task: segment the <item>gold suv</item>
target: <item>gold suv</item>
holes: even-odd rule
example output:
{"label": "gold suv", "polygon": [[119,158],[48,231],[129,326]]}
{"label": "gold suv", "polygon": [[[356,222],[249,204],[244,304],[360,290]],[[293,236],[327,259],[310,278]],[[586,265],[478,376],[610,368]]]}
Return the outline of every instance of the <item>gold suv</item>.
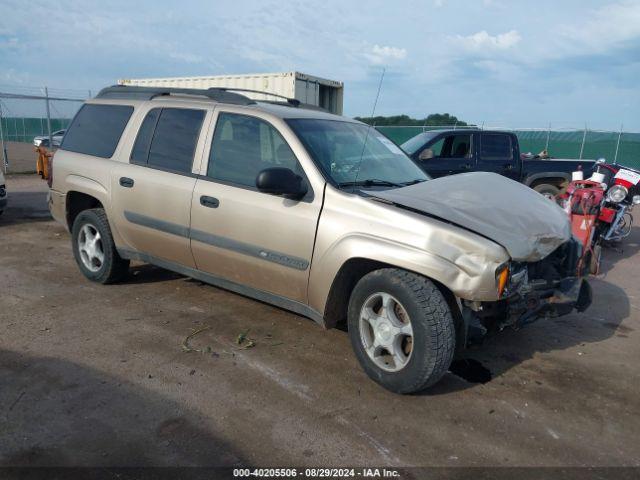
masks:
{"label": "gold suv", "polygon": [[431,180],[397,146],[373,128],[356,121],[302,106],[295,101],[259,102],[225,89],[193,90],[119,86],[106,88],[80,108],[52,162],[49,201],[52,215],[71,231],[74,256],[82,273],[93,282],[108,283],[123,279],[132,259],[144,261],[306,316],[328,329],[346,321],[354,352],[368,376],[389,390],[406,394],[433,385],[447,372],[455,352],[480,335],[508,326],[519,327],[541,316],[557,316],[589,307],[592,291],[578,273],[581,252],[562,209],[529,188],[492,173],[469,173]]}

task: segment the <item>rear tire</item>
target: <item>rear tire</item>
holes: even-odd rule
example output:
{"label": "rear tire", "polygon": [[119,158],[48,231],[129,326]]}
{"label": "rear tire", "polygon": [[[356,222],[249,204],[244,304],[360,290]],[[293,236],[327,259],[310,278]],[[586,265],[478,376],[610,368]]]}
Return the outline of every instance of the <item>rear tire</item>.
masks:
{"label": "rear tire", "polygon": [[554,185],[548,184],[540,184],[532,188],[537,192],[551,200],[556,201],[556,196],[560,193],[560,189]]}
{"label": "rear tire", "polygon": [[129,261],[121,258],[116,249],[105,211],[99,208],[82,211],[75,219],[72,229],[72,244],[74,257],[79,268],[86,278],[95,282],[105,284],[113,283],[124,278],[128,274]]}
{"label": "rear tire", "polygon": [[370,378],[388,390],[404,394],[420,391],[438,382],[449,369],[455,350],[455,331],[453,318],[448,303],[433,282],[422,276],[399,269],[386,268],[369,273],[358,282],[351,295],[348,310],[348,330],[353,349],[361,365]]}

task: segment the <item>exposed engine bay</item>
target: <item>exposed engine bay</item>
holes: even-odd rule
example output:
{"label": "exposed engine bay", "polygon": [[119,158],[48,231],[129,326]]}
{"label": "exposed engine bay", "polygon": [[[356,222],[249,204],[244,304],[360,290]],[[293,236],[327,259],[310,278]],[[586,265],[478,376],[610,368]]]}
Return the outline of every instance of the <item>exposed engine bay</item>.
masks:
{"label": "exposed engine bay", "polygon": [[493,331],[499,331],[507,327],[519,328],[540,318],[550,318],[569,314],[574,308],[579,312],[586,310],[592,302],[591,286],[578,274],[578,261],[581,255],[581,246],[574,238],[563,244],[544,259],[534,262],[513,262],[510,266],[509,281],[502,300],[495,302],[462,302],[462,310],[463,318],[468,328],[468,338],[472,341]]}

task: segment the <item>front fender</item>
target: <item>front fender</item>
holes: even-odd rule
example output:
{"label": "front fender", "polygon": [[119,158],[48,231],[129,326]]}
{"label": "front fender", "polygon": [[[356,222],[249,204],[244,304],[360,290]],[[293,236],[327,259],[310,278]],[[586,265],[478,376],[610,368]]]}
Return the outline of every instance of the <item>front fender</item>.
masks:
{"label": "front fender", "polygon": [[318,258],[314,258],[309,278],[309,302],[311,307],[320,312],[324,311],[333,281],[343,265],[350,260],[357,258],[371,260],[417,273],[441,283],[458,297],[469,300],[490,301],[498,300],[494,273],[503,260],[496,261],[495,251],[469,250],[467,245],[456,242],[456,235],[436,235],[425,239],[432,248],[426,249],[362,233],[353,233],[338,239]]}

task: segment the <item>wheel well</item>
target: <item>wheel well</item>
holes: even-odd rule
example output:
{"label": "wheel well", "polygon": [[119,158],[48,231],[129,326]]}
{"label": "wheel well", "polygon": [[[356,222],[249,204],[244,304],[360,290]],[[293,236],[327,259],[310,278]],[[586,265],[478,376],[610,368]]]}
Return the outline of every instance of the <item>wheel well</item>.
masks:
{"label": "wheel well", "polygon": [[[343,264],[333,282],[327,300],[324,317],[326,328],[332,328],[338,326],[344,326],[346,322],[349,299],[354,288],[360,279],[372,271],[384,268],[399,268],[387,263],[361,258],[353,258]],[[443,295],[449,306],[454,320],[457,344],[464,343],[466,336],[463,326],[464,322],[455,296],[446,286],[430,278]]]}
{"label": "wheel well", "polygon": [[568,183],[566,179],[562,177],[547,177],[545,178],[540,178],[535,180],[530,184],[530,188],[534,188],[540,185],[544,184],[548,184],[556,187],[562,189],[566,187]]}
{"label": "wheel well", "polygon": [[66,199],[67,221],[69,229],[70,231],[78,214],[85,210],[95,208],[103,208],[103,206],[99,200],[92,196],[81,192],[73,191],[69,191]]}

